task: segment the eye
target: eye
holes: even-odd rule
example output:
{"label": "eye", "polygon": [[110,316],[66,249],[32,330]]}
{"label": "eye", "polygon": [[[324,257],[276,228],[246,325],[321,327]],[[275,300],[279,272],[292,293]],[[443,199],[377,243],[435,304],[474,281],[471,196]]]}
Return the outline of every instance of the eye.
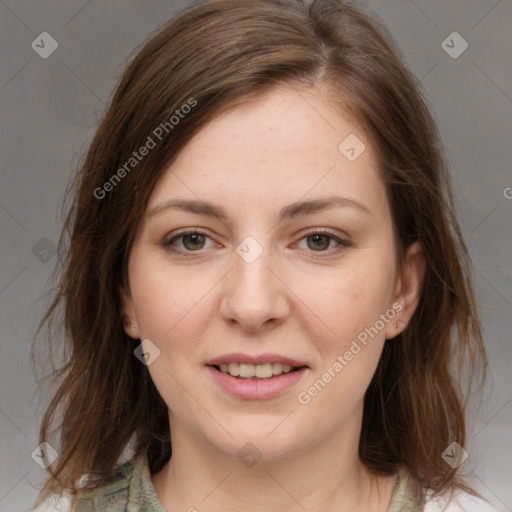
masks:
{"label": "eye", "polygon": [[[195,252],[199,253],[203,249],[205,249],[206,240],[211,238],[206,234],[200,231],[194,230],[184,232],[180,233],[164,241],[162,245],[166,250],[179,255],[187,256]],[[336,254],[351,246],[351,242],[343,239],[331,232],[322,230],[316,230],[305,235],[300,240],[306,240],[307,248],[312,252],[319,253],[326,253],[325,256]],[[329,248],[333,241],[338,245],[330,250]],[[324,257],[324,254],[319,254],[314,257]]]}
{"label": "eye", "polygon": [[[204,248],[206,239],[209,238],[206,234],[199,231],[188,231],[177,235],[165,241],[162,245],[169,251],[179,254],[185,254],[188,252],[197,252]],[[185,250],[176,248],[175,243],[180,240],[181,238],[181,243],[177,244],[185,248]]]}
{"label": "eye", "polygon": [[[300,240],[306,240],[306,244],[308,249],[312,250],[312,252],[327,253],[325,256],[333,255],[331,253],[338,253],[344,250],[351,245],[351,242],[343,239],[331,232],[322,230],[317,230],[307,234]],[[333,241],[338,245],[329,251],[329,247]],[[314,257],[324,257],[323,254]]]}

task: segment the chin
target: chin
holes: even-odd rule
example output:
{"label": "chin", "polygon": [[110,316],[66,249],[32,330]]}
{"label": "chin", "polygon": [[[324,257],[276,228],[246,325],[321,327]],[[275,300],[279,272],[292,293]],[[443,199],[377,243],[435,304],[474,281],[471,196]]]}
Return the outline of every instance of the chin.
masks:
{"label": "chin", "polygon": [[297,450],[303,445],[305,440],[297,438],[297,432],[291,432],[290,429],[282,428],[278,421],[274,421],[272,427],[268,428],[268,422],[261,422],[259,426],[255,420],[249,420],[246,429],[243,424],[238,423],[236,428],[226,428],[234,437],[224,436],[222,440],[216,439],[210,439],[210,442],[215,445],[220,450],[230,457],[236,458],[243,462],[247,458],[252,461],[272,461],[281,459],[289,455]]}

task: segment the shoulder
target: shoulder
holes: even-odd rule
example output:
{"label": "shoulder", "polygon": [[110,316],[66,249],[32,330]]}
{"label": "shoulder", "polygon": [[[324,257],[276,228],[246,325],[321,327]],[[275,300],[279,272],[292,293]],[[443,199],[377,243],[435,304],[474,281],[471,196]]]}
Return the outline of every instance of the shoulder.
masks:
{"label": "shoulder", "polygon": [[142,453],[115,469],[107,482],[102,487],[81,492],[72,505],[71,512],[166,512],[159,500],[156,492],[152,483],[147,454]]}
{"label": "shoulder", "polygon": [[72,503],[70,512],[98,512],[107,510],[110,512],[124,512],[128,503],[130,486],[135,464],[135,460],[132,459],[114,470],[107,482],[103,486],[93,489],[80,492]]}
{"label": "shoulder", "polygon": [[424,507],[424,512],[500,512],[492,505],[483,499],[474,496],[461,490],[456,490],[452,496],[444,496],[433,499],[427,498]]}

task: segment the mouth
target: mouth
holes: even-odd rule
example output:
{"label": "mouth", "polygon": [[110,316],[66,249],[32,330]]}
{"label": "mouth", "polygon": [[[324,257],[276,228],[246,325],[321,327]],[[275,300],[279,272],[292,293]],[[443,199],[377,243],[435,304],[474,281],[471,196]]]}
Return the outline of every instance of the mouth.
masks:
{"label": "mouth", "polygon": [[223,363],[219,365],[209,365],[221,372],[241,380],[266,380],[285,374],[292,373],[306,366],[293,366],[288,364],[276,363],[272,363],[256,364],[232,362],[230,363]]}
{"label": "mouth", "polygon": [[251,356],[244,354],[228,354],[206,362],[206,368],[210,373],[215,383],[222,389],[232,395],[244,400],[269,399],[280,395],[297,384],[308,372],[309,366],[300,361],[275,354],[265,354],[258,356]]}
{"label": "mouth", "polygon": [[276,354],[264,354],[257,356],[250,356],[246,354],[234,353],[218,357],[207,361],[206,365],[212,367],[222,373],[241,380],[262,380],[271,379],[284,374],[289,374],[308,367],[306,364],[300,361]]}

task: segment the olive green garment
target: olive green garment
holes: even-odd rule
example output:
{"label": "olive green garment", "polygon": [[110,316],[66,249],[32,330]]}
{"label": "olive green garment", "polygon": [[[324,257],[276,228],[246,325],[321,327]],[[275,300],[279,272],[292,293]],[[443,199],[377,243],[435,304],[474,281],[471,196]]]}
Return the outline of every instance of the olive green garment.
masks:
{"label": "olive green garment", "polygon": [[[172,512],[165,510],[159,500],[152,482],[146,455],[142,454],[138,457],[132,459],[115,470],[112,476],[105,485],[95,490],[82,493],[72,507],[70,512]],[[389,512],[421,512],[423,507],[412,504],[413,491],[412,482],[405,471],[401,469],[399,473],[388,511]],[[189,509],[193,511],[195,505],[200,508],[200,504],[191,503]]]}

